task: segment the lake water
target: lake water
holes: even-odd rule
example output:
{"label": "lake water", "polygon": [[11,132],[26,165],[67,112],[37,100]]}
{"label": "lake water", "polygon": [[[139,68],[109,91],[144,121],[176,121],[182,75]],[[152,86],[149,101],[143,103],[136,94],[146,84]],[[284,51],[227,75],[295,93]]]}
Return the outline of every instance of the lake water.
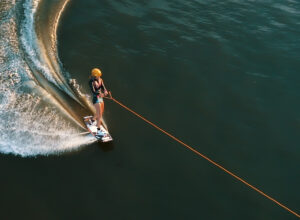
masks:
{"label": "lake water", "polygon": [[[297,218],[172,140],[109,100],[105,100],[105,120],[114,139],[112,144],[93,143],[92,138],[84,134],[81,117],[91,112],[90,100],[79,94],[89,94],[88,79],[92,67],[101,68],[106,86],[112,93],[114,97],[166,130],[295,211],[300,212],[300,165],[299,133],[300,129],[299,79],[300,33],[300,3],[296,1],[247,1],[153,0],[149,1],[127,0],[16,1],[7,1],[0,2],[0,35],[1,39],[0,68],[2,74],[0,91],[6,91],[0,98],[0,146],[1,186],[2,190],[0,202],[3,219],[206,219],[294,219]],[[68,85],[68,79],[76,79],[79,90]],[[12,119],[16,120],[11,129],[6,124]]]}

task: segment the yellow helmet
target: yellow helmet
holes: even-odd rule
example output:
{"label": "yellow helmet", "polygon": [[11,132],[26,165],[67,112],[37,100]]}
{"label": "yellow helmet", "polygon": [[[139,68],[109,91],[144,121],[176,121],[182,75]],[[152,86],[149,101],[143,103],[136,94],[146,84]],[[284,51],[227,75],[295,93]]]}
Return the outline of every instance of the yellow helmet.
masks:
{"label": "yellow helmet", "polygon": [[96,68],[94,68],[93,70],[92,68],[91,75],[94,77],[101,77],[102,75],[102,73],[100,69]]}

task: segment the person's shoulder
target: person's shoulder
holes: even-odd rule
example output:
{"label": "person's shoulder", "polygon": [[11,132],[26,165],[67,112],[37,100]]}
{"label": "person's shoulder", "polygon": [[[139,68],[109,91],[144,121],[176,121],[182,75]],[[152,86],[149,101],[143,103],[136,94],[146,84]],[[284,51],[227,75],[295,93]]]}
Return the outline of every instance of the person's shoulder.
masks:
{"label": "person's shoulder", "polygon": [[94,81],[91,77],[88,81],[89,84],[92,85],[94,84]]}

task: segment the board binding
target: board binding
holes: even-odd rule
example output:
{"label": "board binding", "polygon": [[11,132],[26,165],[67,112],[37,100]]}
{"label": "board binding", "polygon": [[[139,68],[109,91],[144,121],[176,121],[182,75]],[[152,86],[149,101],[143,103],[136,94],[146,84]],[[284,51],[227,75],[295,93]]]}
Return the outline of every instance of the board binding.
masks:
{"label": "board binding", "polygon": [[97,129],[96,124],[91,122],[91,118],[92,120],[93,116],[86,116],[84,117],[83,117],[85,124],[88,130],[98,141],[103,142],[109,142],[113,140],[113,139],[109,133],[107,128],[105,128],[102,124],[100,127],[101,134],[100,135]]}

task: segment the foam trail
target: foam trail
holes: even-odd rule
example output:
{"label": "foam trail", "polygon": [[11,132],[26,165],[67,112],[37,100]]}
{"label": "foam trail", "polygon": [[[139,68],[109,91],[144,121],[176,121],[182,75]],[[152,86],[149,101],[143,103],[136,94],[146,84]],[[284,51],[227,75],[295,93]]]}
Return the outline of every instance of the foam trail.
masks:
{"label": "foam trail", "polygon": [[[52,49],[46,50],[48,48],[43,48],[48,45],[44,45],[42,41],[40,44],[36,33],[35,26],[35,15],[40,2],[40,0],[25,0],[23,4],[24,10],[24,15],[25,19],[23,21],[21,25],[21,34],[20,39],[25,52],[28,56],[27,57],[34,65],[35,69],[36,69],[44,75],[47,80],[65,92],[73,98],[78,101],[76,97],[69,89],[67,84],[62,76],[59,76],[59,70],[55,69],[54,70],[52,66],[53,62],[48,59],[47,54],[51,54],[56,53],[56,46],[52,45]],[[56,28],[57,26],[59,18],[68,1],[65,1],[63,8],[59,12],[57,17],[57,21]],[[46,33],[51,36],[55,35],[56,37],[56,32],[54,33],[49,29],[50,33]]]}
{"label": "foam trail", "polygon": [[84,135],[85,132],[77,121],[67,108],[62,104],[66,96],[78,99],[74,93],[63,81],[64,79],[62,74],[55,72],[60,70],[52,68],[42,55],[42,48],[34,28],[35,14],[41,1],[33,0],[16,1],[12,0],[1,0],[0,5],[0,117],[0,152],[5,153],[10,153],[23,156],[45,155],[70,151],[93,142],[94,138],[88,135]]}

